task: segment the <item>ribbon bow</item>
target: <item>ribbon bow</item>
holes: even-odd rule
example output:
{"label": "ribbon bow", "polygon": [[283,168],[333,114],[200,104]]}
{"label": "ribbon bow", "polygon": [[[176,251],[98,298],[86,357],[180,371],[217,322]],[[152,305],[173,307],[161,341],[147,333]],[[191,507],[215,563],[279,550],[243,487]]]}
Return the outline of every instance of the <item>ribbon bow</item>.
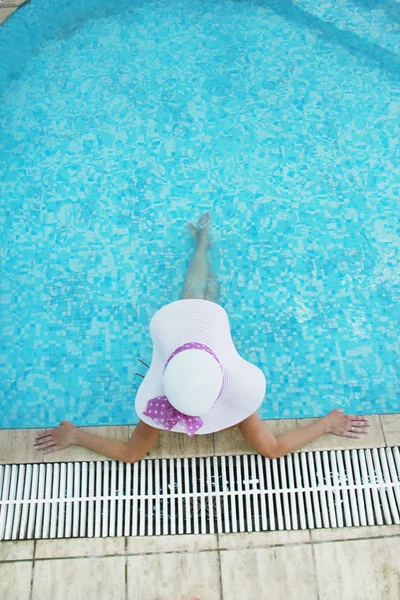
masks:
{"label": "ribbon bow", "polygon": [[185,415],[173,407],[168,400],[166,396],[159,396],[148,401],[146,408],[143,413],[145,415],[153,419],[153,420],[157,425],[161,425],[165,430],[171,430],[179,421],[183,421],[185,428],[187,434],[191,437],[203,426],[203,421],[200,417]]}

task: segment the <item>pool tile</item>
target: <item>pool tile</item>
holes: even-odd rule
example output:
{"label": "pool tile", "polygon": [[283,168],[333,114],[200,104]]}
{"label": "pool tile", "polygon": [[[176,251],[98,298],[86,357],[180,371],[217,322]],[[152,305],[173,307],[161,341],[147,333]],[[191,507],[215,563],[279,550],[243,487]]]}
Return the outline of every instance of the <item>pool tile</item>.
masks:
{"label": "pool tile", "polygon": [[380,416],[385,439],[387,445],[390,446],[400,445],[400,414],[391,414],[389,415],[382,415]]}
{"label": "pool tile", "polygon": [[145,536],[127,537],[127,554],[150,554],[172,552],[194,552],[204,550],[218,550],[218,542],[216,534],[195,535],[187,535]]}
{"label": "pool tile", "polygon": [[28,540],[30,541],[4,541],[0,542],[0,561],[13,561],[31,559],[33,558],[34,546],[34,541]]}
{"label": "pool tile", "polygon": [[32,562],[11,562],[9,563],[0,563],[0,597],[6,600],[30,600],[32,567]]}
{"label": "pool tile", "polygon": [[[385,446],[385,441],[380,419],[379,415],[369,415],[368,417],[370,425],[368,433],[359,439],[354,439],[346,438],[329,434],[325,435],[302,447],[302,451],[307,451],[339,449],[365,448],[370,447],[378,447]],[[305,426],[310,424],[316,421],[316,419],[298,419],[297,422],[298,427]]]}
{"label": "pool tile", "polygon": [[[196,435],[191,438],[186,434],[182,433],[168,432],[161,432],[159,437],[156,443],[153,447],[146,455],[147,458],[160,458],[202,456],[208,456],[213,454],[213,435]],[[129,429],[131,436],[134,428],[132,425]]]}
{"label": "pool tile", "polygon": [[77,557],[100,556],[116,555],[125,553],[125,538],[121,537],[116,538],[94,538],[72,539],[63,539],[41,540],[37,541],[35,559],[52,558],[68,558]]}
{"label": "pool tile", "polygon": [[[44,461],[47,462],[72,461],[89,461],[110,460],[108,458],[79,446],[74,446],[44,456]],[[128,441],[128,426],[102,426],[100,427],[84,427],[85,431],[108,438],[115,439],[119,441]]]}
{"label": "pool tile", "polygon": [[34,449],[33,445],[36,435],[39,430],[29,429],[12,429],[10,430],[0,430],[0,464],[11,463],[37,463],[42,462],[43,458],[41,453]]}
{"label": "pool tile", "polygon": [[301,545],[297,546],[286,546],[261,549],[220,551],[223,596],[223,600],[249,600],[249,598],[281,598],[287,600],[313,600],[318,597],[313,556],[311,545]]}
{"label": "pool tile", "polygon": [[152,555],[129,557],[127,559],[128,574],[127,587],[127,600],[179,600],[186,595],[192,598],[204,600],[221,600],[220,587],[218,552],[201,552]]}
{"label": "pool tile", "polygon": [[[237,427],[231,429],[214,433],[215,447],[215,454],[218,455],[241,454],[254,454],[255,452],[254,448],[246,441]],[[268,427],[274,435],[278,435],[290,430],[296,428],[296,419],[282,419],[280,420],[271,420],[267,421]]]}
{"label": "pool tile", "polygon": [[111,557],[107,558],[87,558],[52,560],[41,560],[35,561],[32,600],[52,599],[57,600],[98,600],[102,598],[111,598],[115,600],[125,600],[125,557]]}
{"label": "pool tile", "polygon": [[315,548],[315,559],[318,582],[319,600],[385,600],[399,600],[400,562],[399,543],[397,538],[389,538],[387,539],[376,539],[317,544]]}
{"label": "pool tile", "polygon": [[[213,256],[222,284],[222,296],[238,351],[265,371],[268,391],[259,413],[267,419],[312,417],[335,405],[371,413],[400,410],[397,378],[398,233],[393,218],[397,200],[396,147],[399,122],[393,75],[397,76],[399,47],[395,17],[389,12],[358,7],[356,16],[341,3],[328,8],[330,24],[324,21],[315,2],[309,15],[284,3],[279,10],[250,3],[212,4],[212,17],[221,24],[221,35],[213,41],[208,20],[191,8],[186,13],[183,27],[180,6],[172,3],[168,28],[158,31],[158,4],[145,3],[138,28],[136,11],[126,7],[98,20],[110,1],[66,2],[61,11],[55,2],[46,0],[39,11],[31,1],[1,28],[0,61],[6,152],[5,202],[1,220],[7,239],[3,249],[4,311],[1,360],[5,367],[1,396],[13,409],[1,412],[3,427],[40,426],[73,417],[79,423],[134,423],[133,397],[147,368],[136,359],[151,360],[150,319],[162,305],[177,299],[192,243],[184,222],[210,207],[213,211]],[[139,62],[131,61],[132,48],[147,47]],[[91,169],[71,173],[71,165],[81,165],[87,157]],[[355,30],[349,35],[339,35],[353,17]],[[30,167],[19,177],[21,155]],[[111,35],[114,53],[111,57],[106,42]],[[173,39],[174,53],[162,51]],[[92,109],[82,115],[82,100]],[[343,144],[333,144],[345,129]],[[89,16],[89,27],[78,27]],[[145,136],[142,123],[151,123]],[[299,57],[292,65],[287,55]],[[83,37],[78,48],[76,34]],[[270,53],[263,51],[267,39]],[[310,62],[318,66],[311,74]]]}

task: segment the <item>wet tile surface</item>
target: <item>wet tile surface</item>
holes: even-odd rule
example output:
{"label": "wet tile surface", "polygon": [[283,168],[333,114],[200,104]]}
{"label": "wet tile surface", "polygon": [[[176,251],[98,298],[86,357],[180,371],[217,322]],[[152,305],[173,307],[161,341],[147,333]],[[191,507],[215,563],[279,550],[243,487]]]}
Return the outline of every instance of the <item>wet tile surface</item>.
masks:
{"label": "wet tile surface", "polygon": [[227,600],[248,600],[252,598],[283,598],[287,600],[315,600],[318,596],[312,550],[310,545],[298,546],[286,546],[262,549],[221,551],[221,565],[223,598]]}
{"label": "wet tile surface", "polygon": [[[153,447],[146,455],[147,458],[160,458],[200,456],[208,456],[213,454],[213,435],[197,435],[191,438],[187,435],[182,433],[166,432],[161,432],[156,444]],[[129,435],[132,435],[134,428],[132,425],[129,429]]]}
{"label": "wet tile surface", "polygon": [[[219,455],[236,454],[254,454],[255,452],[251,445],[246,441],[237,427],[224,431],[214,433],[215,447],[215,454]],[[268,427],[274,435],[278,435],[290,430],[296,428],[296,419],[283,419],[281,420],[273,420],[267,421]]]}
{"label": "wet tile surface", "polygon": [[202,600],[221,600],[220,589],[218,552],[196,552],[192,553],[180,553],[127,557],[128,573],[128,600],[177,600],[186,595],[190,598],[198,598]]}
{"label": "wet tile surface", "polygon": [[[305,451],[314,450],[347,449],[356,448],[379,447],[385,446],[385,440],[379,415],[368,415],[368,418],[370,425],[368,433],[359,439],[353,439],[337,436],[330,434],[325,435],[308,444],[301,449]],[[308,425],[314,422],[316,419],[300,419],[296,421],[298,427]]]}
{"label": "wet tile surface", "polygon": [[216,534],[194,535],[187,535],[148,536],[131,537],[127,538],[127,552],[130,554],[138,554],[174,552],[194,552],[204,550],[218,550],[218,540]]}
{"label": "wet tile surface", "polygon": [[400,563],[399,542],[397,538],[388,538],[319,544],[315,552],[316,568],[320,600],[398,600],[400,596]]}
{"label": "wet tile surface", "polygon": [[239,533],[219,534],[219,546],[220,550],[229,549],[245,550],[255,548],[266,548],[272,546],[277,546],[289,544],[298,544],[305,543],[310,541],[310,534],[309,530],[297,530],[295,531],[274,531],[243,533]]}
{"label": "wet tile surface", "polygon": [[0,562],[5,561],[24,560],[33,558],[34,546],[34,541],[0,541]]}
{"label": "wet tile surface", "polygon": [[89,538],[77,539],[43,540],[37,541],[35,559],[52,558],[66,558],[75,557],[98,556],[103,556],[121,554],[125,554],[125,538],[121,537],[117,538]]}
{"label": "wet tile surface", "polygon": [[[72,461],[89,461],[110,460],[110,459],[80,446],[75,446],[53,453],[44,455],[44,461],[47,462]],[[120,441],[127,441],[129,428],[126,426],[106,426],[104,427],[85,427],[84,430],[90,433],[113,439]]]}
{"label": "wet tile surface", "polygon": [[102,598],[111,598],[115,600],[125,600],[125,557],[89,558],[54,560],[40,560],[35,562],[32,600],[43,600],[44,598],[54,600],[98,600]]}
{"label": "wet tile surface", "polygon": [[393,446],[400,445],[400,414],[393,414],[389,415],[381,415],[380,417],[385,439],[387,446]]}
{"label": "wet tile surface", "polygon": [[31,429],[13,429],[11,430],[0,430],[0,463],[39,463],[43,461],[43,458],[42,454],[33,448],[35,437],[39,430]]}
{"label": "wet tile surface", "polygon": [[16,562],[14,563],[0,563],[0,597],[4,600],[30,600],[32,566],[32,562]]}

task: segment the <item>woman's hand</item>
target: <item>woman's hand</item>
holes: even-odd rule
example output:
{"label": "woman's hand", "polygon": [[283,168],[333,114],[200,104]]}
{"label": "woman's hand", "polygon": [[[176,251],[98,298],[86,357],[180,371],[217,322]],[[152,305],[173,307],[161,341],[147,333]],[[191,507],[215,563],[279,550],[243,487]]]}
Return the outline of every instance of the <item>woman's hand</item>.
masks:
{"label": "woman's hand", "polygon": [[340,409],[335,409],[330,412],[324,418],[326,422],[328,432],[340,436],[358,439],[368,432],[369,423],[366,417],[362,416],[355,416],[347,415]]}
{"label": "woman's hand", "polygon": [[52,430],[45,431],[38,434],[35,439],[34,448],[38,450],[42,450],[44,454],[50,453],[59,450],[75,445],[75,432],[77,428],[73,423],[66,421],[62,421],[59,427]]}

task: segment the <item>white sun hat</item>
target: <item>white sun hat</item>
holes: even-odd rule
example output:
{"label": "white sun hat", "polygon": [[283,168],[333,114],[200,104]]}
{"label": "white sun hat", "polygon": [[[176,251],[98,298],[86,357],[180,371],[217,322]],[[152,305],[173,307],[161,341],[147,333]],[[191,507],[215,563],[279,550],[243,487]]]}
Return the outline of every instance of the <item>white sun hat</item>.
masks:
{"label": "white sun hat", "polygon": [[186,299],[168,304],[156,313],[150,323],[150,332],[153,343],[153,353],[151,365],[139,388],[135,403],[136,412],[141,420],[154,427],[193,434],[205,434],[224,429],[239,423],[256,411],[264,399],[266,384],[264,375],[259,368],[240,357],[234,345],[226,312],[220,305],[206,300]]}

